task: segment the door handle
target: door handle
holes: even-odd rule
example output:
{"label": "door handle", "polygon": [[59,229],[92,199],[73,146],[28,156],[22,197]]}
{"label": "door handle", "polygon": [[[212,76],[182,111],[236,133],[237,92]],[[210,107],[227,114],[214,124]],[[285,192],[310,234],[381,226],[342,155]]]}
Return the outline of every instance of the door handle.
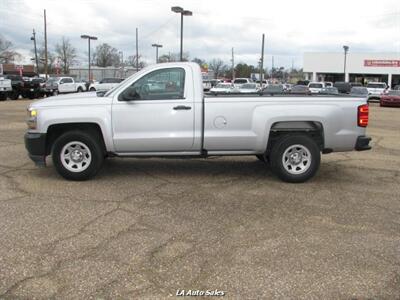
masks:
{"label": "door handle", "polygon": [[191,108],[192,107],[183,105],[179,105],[172,108],[175,110],[191,110]]}

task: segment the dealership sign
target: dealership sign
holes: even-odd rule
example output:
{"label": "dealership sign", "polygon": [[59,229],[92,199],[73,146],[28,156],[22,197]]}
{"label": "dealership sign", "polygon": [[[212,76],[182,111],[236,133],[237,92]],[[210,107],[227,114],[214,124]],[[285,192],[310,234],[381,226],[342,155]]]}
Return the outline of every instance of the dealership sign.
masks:
{"label": "dealership sign", "polygon": [[364,60],[364,66],[367,67],[400,67],[400,60]]}

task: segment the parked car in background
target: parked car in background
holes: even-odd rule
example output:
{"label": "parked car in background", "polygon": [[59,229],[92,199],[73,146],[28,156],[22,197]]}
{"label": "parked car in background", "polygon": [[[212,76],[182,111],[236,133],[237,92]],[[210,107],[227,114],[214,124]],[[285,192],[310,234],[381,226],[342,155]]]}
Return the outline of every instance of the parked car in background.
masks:
{"label": "parked car in background", "polygon": [[12,87],[11,80],[3,77],[0,77],[0,101],[3,101],[7,99],[11,95],[12,91]]}
{"label": "parked car in background", "polygon": [[310,95],[311,93],[310,89],[305,85],[296,85],[294,86],[293,86],[290,92],[290,94],[303,95]]}
{"label": "parked car in background", "polygon": [[43,85],[44,80],[42,78],[34,77],[23,77],[24,85],[23,83],[22,91],[21,93],[22,97],[32,99],[39,98],[44,96],[44,91],[42,87]]}
{"label": "parked car in background", "polygon": [[210,79],[211,87],[211,88],[216,86],[218,84],[222,82],[221,80],[217,79],[212,79],[211,81]]}
{"label": "parked car in background", "polygon": [[386,94],[382,95],[380,98],[380,106],[395,106],[400,107],[400,90],[391,90]]}
{"label": "parked car in background", "polygon": [[330,82],[326,81],[325,83],[324,81],[325,87],[333,87],[333,82]]}
{"label": "parked car in background", "polygon": [[400,85],[396,85],[393,89],[394,90],[400,90]]}
{"label": "parked car in background", "polygon": [[205,91],[209,91],[211,89],[212,85],[211,86],[211,81],[207,80],[203,80],[203,90]]}
{"label": "parked car in background", "polygon": [[363,86],[359,87],[358,86],[356,87],[352,87],[350,91],[350,95],[355,96],[368,97],[368,89],[365,87],[361,87]]}
{"label": "parked car in background", "polygon": [[22,96],[22,91],[24,84],[23,78],[21,76],[17,75],[5,75],[4,78],[7,79],[11,80],[12,90],[11,94],[8,96],[13,100],[14,100],[18,99],[21,94]]}
{"label": "parked car in background", "polygon": [[335,87],[326,87],[322,88],[320,92],[319,93],[319,94],[328,95],[338,95],[339,93],[338,89]]}
{"label": "parked car in background", "polygon": [[339,82],[335,82],[333,86],[337,88],[339,92],[339,93],[343,93],[348,94],[350,93],[352,87],[350,83],[349,82],[337,81]]}
{"label": "parked car in background", "polygon": [[326,85],[322,82],[310,82],[308,85],[308,87],[311,93],[314,94],[320,93],[321,91],[325,86]]}
{"label": "parked car in background", "polygon": [[243,84],[239,89],[239,93],[246,94],[252,94],[259,93],[261,89],[256,83],[246,83],[248,84]]}
{"label": "parked car in background", "polygon": [[298,80],[296,85],[302,85],[309,86],[307,85],[311,82],[308,80]]}
{"label": "parked car in background", "polygon": [[383,93],[384,93],[387,88],[387,84],[384,82],[369,82],[366,87],[367,87],[370,98],[375,98],[379,99]]}
{"label": "parked car in background", "polygon": [[283,85],[284,87],[284,91],[286,92],[290,92],[293,85],[291,84],[285,84]]}
{"label": "parked car in background", "polygon": [[214,87],[210,89],[210,93],[214,95],[222,94],[237,93],[239,92],[239,89],[235,87],[232,83],[219,83]]}
{"label": "parked car in background", "polygon": [[285,92],[285,90],[283,84],[269,84],[262,90],[262,94],[271,95],[284,94]]}
{"label": "parked car in background", "polygon": [[236,78],[233,83],[234,85],[234,87],[239,88],[244,84],[251,83],[252,81],[250,79],[246,78]]}
{"label": "parked car in background", "polygon": [[84,82],[75,82],[73,78],[71,77],[53,77],[49,79],[48,80],[45,85],[45,91],[47,95],[53,95],[61,93],[66,93],[81,92],[86,91],[86,86]]}
{"label": "parked car in background", "polygon": [[106,91],[110,90],[120,84],[124,79],[120,78],[105,78],[100,81],[101,82],[92,83],[89,87],[89,91]]}

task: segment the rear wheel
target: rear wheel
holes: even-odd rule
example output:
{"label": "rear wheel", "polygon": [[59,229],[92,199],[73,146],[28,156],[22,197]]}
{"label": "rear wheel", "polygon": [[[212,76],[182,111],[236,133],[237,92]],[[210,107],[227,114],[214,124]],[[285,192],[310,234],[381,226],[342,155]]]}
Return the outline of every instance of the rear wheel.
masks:
{"label": "rear wheel", "polygon": [[100,141],[88,133],[80,131],[72,131],[63,134],[54,143],[52,151],[52,155],[53,163],[58,173],[65,178],[70,180],[81,181],[89,179],[94,176],[100,169],[104,160],[104,153]]}
{"label": "rear wheel", "polygon": [[19,93],[15,91],[14,90],[11,94],[10,98],[13,100],[17,100],[19,97]]}
{"label": "rear wheel", "polygon": [[80,87],[78,87],[77,92],[79,93],[83,92],[83,89]]}
{"label": "rear wheel", "polygon": [[298,183],[307,181],[315,175],[320,165],[320,149],[313,139],[305,135],[287,135],[278,140],[273,146],[270,154],[272,171],[283,181],[294,183]]}

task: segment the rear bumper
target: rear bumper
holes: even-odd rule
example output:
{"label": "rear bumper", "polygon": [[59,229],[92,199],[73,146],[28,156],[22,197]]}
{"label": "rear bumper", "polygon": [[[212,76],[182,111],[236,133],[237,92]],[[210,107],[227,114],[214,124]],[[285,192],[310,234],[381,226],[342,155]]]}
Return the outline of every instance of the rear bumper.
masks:
{"label": "rear bumper", "polygon": [[25,145],[25,147],[31,160],[34,161],[37,166],[45,166],[46,164],[46,134],[40,133],[31,133],[27,132],[24,137]]}
{"label": "rear bumper", "polygon": [[360,151],[370,150],[371,149],[371,145],[370,147],[369,143],[371,140],[371,138],[367,136],[359,136],[357,139],[355,147],[355,150]]}

